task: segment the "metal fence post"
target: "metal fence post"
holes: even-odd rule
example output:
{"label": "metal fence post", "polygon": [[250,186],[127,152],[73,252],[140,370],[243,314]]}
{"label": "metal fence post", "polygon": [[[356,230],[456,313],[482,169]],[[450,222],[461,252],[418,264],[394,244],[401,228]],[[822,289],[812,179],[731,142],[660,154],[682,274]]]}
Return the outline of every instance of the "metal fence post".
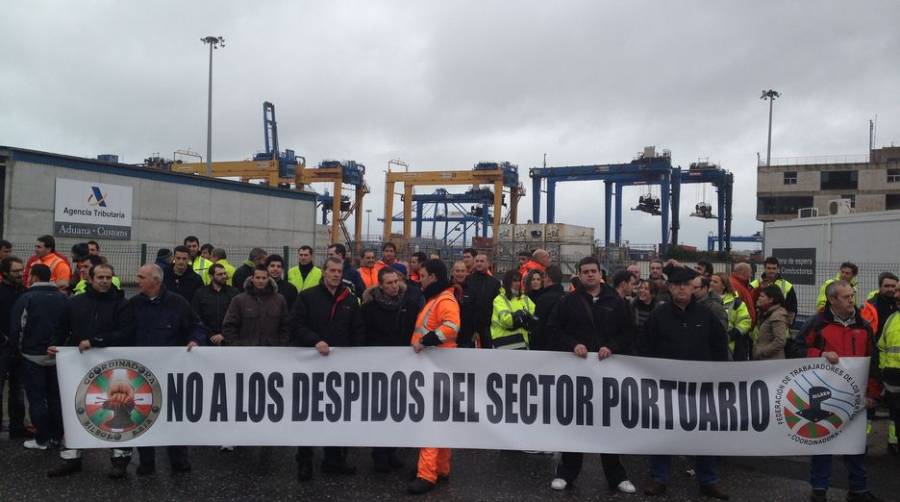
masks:
{"label": "metal fence post", "polygon": [[141,266],[146,263],[147,263],[147,256],[148,248],[146,243],[142,243],[140,246],[140,261],[139,266]]}
{"label": "metal fence post", "polygon": [[285,261],[284,268],[285,274],[286,274],[291,265],[290,258],[290,247],[286,245],[284,246],[283,247],[283,257]]}

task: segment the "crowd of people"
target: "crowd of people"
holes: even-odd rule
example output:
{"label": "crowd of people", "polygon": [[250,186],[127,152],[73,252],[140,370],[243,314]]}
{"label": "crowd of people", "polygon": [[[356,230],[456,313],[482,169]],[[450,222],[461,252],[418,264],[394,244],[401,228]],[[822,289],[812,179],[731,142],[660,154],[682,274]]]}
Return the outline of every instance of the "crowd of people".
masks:
{"label": "crowd of people", "polygon": [[[25,439],[25,449],[59,448],[62,461],[47,472],[52,478],[81,472],[81,452],[64,447],[61,406],[54,358],[60,346],[77,346],[80,351],[112,346],[310,346],[324,356],[335,346],[411,346],[417,353],[431,347],[448,348],[563,351],[580,358],[625,355],[696,361],[746,361],[818,356],[835,365],[844,356],[872,356],[866,405],[871,411],[882,401],[890,411],[889,451],[898,455],[895,425],[900,421],[900,318],[896,299],[897,275],[885,271],[879,278],[879,288],[858,302],[855,264],[847,263],[821,287],[817,314],[799,320],[796,288],[781,275],[778,259],[769,256],[758,279],[748,263],[735,263],[730,273],[715,273],[712,264],[701,261],[691,268],[672,261],[651,260],[647,278],[636,264],[608,272],[594,256],[581,258],[573,276],[567,278],[545,249],[520,252],[518,266],[505,271],[495,270],[488,254],[469,248],[452,265],[417,251],[401,263],[394,243],[363,251],[355,268],[344,244],[332,244],[318,267],[312,246],[299,246],[296,265],[285,270],[285,258],[256,247],[239,267],[229,263],[225,251],[190,236],[136,271],[137,293],[126,299],[118,277],[96,241],[75,245],[70,256],[57,252],[53,236],[40,236],[34,244],[34,255],[25,260],[11,255],[12,244],[0,240],[0,392],[8,385],[8,437]],[[451,449],[422,447],[409,493],[426,493],[450,473]],[[849,469],[849,501],[878,501],[866,485],[865,454],[843,457]],[[701,496],[728,500],[718,480],[715,457],[698,456],[694,463]],[[583,453],[563,451],[549,488],[560,491],[574,486],[583,465]],[[611,491],[637,492],[618,454],[602,454],[604,475]],[[646,495],[665,495],[670,475],[670,457],[656,454],[649,459],[650,482],[643,490]],[[811,459],[811,501],[826,501],[832,457],[816,456]],[[345,447],[325,447],[320,470],[323,474],[354,475]],[[404,466],[395,448],[374,448],[371,453],[375,471],[387,474]],[[314,448],[301,446],[296,453],[298,481],[314,478]],[[110,478],[127,477],[132,449],[112,449]],[[187,446],[169,446],[168,455],[173,473],[192,470]],[[155,448],[140,447],[137,476],[155,473]],[[32,428],[26,427],[25,394]]]}

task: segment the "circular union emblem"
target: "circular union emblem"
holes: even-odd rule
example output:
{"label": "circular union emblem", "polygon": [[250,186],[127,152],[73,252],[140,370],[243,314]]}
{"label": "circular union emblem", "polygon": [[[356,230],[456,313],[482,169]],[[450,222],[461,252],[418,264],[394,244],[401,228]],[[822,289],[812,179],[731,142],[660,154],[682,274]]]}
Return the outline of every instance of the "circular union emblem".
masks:
{"label": "circular union emblem", "polygon": [[777,421],[788,429],[793,440],[806,444],[819,444],[827,442],[838,436],[844,427],[863,407],[861,390],[850,374],[838,367],[816,362],[793,371],[783,379],[776,390],[775,409]]}
{"label": "circular union emblem", "polygon": [[134,361],[123,359],[105,361],[93,367],[82,379],[76,392],[75,407],[79,421],[88,433],[100,439],[113,442],[127,441],[136,438],[145,432],[156,422],[162,401],[159,381],[148,368]]}

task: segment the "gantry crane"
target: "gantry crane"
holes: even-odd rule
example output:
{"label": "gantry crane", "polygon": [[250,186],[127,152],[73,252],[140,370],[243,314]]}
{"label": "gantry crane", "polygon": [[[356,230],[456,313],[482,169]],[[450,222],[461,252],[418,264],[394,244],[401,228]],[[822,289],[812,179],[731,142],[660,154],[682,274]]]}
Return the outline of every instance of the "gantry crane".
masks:
{"label": "gantry crane", "polygon": [[[255,154],[252,160],[211,162],[212,176],[218,178],[235,177],[246,183],[254,179],[265,179],[267,185],[288,188],[294,183],[297,170],[305,166],[305,157],[295,155],[294,150],[287,149],[283,152],[279,151],[277,125],[274,106],[271,102],[265,101],[263,105],[264,139],[265,151]],[[206,175],[206,163],[185,163],[176,161],[171,164],[170,170],[174,172],[199,175]]]}
{"label": "gantry crane", "polygon": [[493,236],[497,235],[502,218],[503,192],[504,188],[510,188],[510,201],[509,210],[511,223],[515,223],[517,204],[523,193],[518,177],[518,167],[507,162],[479,162],[471,171],[439,171],[407,172],[391,171],[389,167],[397,162],[389,162],[386,179],[384,231],[383,235],[385,242],[390,241],[393,218],[393,200],[397,183],[402,183],[403,215],[403,240],[408,240],[412,234],[413,205],[414,199],[413,188],[418,185],[444,186],[459,185],[481,186],[486,185],[493,188],[493,205],[494,209],[492,226]]}
{"label": "gantry crane", "polygon": [[[605,244],[607,248],[612,243],[621,244],[622,188],[631,185],[659,185],[661,200],[651,192],[640,197],[638,206],[634,209],[661,216],[661,246],[666,247],[670,241],[669,219],[671,214],[671,244],[678,244],[679,218],[681,184],[708,183],[716,187],[718,198],[718,216],[712,215],[711,208],[705,201],[696,206],[695,216],[718,219],[719,250],[730,251],[731,216],[733,181],[733,174],[715,165],[696,163],[686,170],[671,165],[671,153],[664,149],[662,156],[657,155],[654,147],[647,147],[636,159],[628,163],[619,164],[571,166],[534,168],[530,170],[533,186],[533,222],[540,222],[540,192],[542,181],[547,179],[547,223],[554,223],[555,213],[556,183],[567,181],[580,181],[595,180],[604,181],[605,195]],[[610,240],[611,228],[615,229],[614,240]],[[615,188],[615,207],[613,207],[613,188]],[[615,220],[614,226],[610,225],[612,216]]]}
{"label": "gantry crane", "polygon": [[[355,216],[353,246],[357,254],[361,251],[363,200],[365,194],[369,193],[369,189],[364,180],[365,166],[354,161],[322,161],[317,168],[307,168],[303,166],[297,169],[296,176],[296,185],[298,190],[302,190],[304,186],[313,183],[333,183],[332,194],[319,197],[324,212],[327,203],[331,203],[332,220],[331,231],[331,243],[339,243],[342,230],[348,244],[350,240],[345,223],[351,214]],[[342,205],[343,184],[354,186],[355,196],[351,205]]]}
{"label": "gantry crane", "polygon": [[[490,189],[482,188],[473,188],[463,193],[449,193],[445,188],[438,188],[431,194],[413,194],[413,200],[416,206],[415,213],[415,237],[422,237],[423,222],[432,222],[431,239],[437,238],[437,223],[444,223],[443,245],[448,246],[461,237],[463,242],[467,242],[468,230],[474,226],[476,237],[480,224],[483,237],[487,237],[487,229],[491,224],[492,214],[490,209],[494,202],[494,194]],[[460,233],[453,239],[449,238],[450,232],[456,230],[450,228],[450,223],[455,223]],[[403,212],[393,214],[393,221],[403,222]],[[455,209],[459,216],[451,216],[451,209]],[[442,205],[444,210],[442,215],[439,210]],[[466,204],[476,204],[467,208]]]}
{"label": "gantry crane", "polygon": [[[274,105],[268,101],[263,103],[264,142],[265,151],[254,155],[253,160],[217,162],[211,164],[213,177],[236,177],[245,182],[255,179],[265,179],[268,185],[289,188],[293,184],[297,190],[304,190],[305,186],[311,183],[333,183],[332,195],[318,195],[319,205],[330,204],[332,213],[331,242],[339,242],[342,230],[347,243],[351,242],[345,223],[351,214],[355,214],[355,235],[353,241],[358,251],[361,242],[362,214],[362,199],[369,190],[364,180],[365,166],[352,161],[322,161],[317,168],[306,168],[306,158],[295,155],[294,150],[286,149],[282,153],[279,149],[278,133]],[[175,172],[202,175],[206,173],[206,163],[184,163],[178,161],[166,164],[165,168]],[[355,189],[355,200],[349,207],[341,205],[343,184],[352,185]],[[145,162],[149,165],[156,166],[159,162]]]}
{"label": "gantry crane", "polygon": [[[622,187],[629,185],[660,185],[661,202],[652,195],[642,196],[639,205],[636,209],[661,216],[661,242],[665,245],[669,239],[669,186],[671,182],[672,168],[669,154],[665,151],[662,156],[657,156],[654,150],[647,149],[642,155],[629,163],[617,164],[550,167],[532,168],[530,172],[533,185],[533,221],[537,224],[540,220],[540,192],[542,180],[546,179],[547,203],[547,223],[555,223],[556,184],[560,182],[597,180],[604,181],[605,197],[605,244],[608,248],[612,242],[621,243],[622,211]],[[615,240],[611,242],[611,228],[615,229]],[[613,190],[615,186],[615,208],[613,211]],[[610,222],[614,214],[615,219],[614,228]]]}

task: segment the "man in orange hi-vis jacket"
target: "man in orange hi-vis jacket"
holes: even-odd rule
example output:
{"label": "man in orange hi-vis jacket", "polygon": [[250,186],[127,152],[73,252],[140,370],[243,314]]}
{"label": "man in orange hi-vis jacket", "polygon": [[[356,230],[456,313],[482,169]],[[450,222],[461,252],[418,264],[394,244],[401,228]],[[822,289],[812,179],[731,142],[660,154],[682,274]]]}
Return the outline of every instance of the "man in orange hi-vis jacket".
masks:
{"label": "man in orange hi-vis jacket", "polygon": [[[455,287],[450,285],[446,265],[439,260],[432,259],[425,262],[419,271],[421,283],[426,301],[416,320],[416,327],[411,340],[414,349],[418,354],[427,347],[457,348],[456,340],[460,327],[460,310]],[[433,489],[439,477],[449,477],[451,452],[450,448],[421,448],[418,462],[417,477],[408,484],[408,492],[415,494],[423,494]]]}

